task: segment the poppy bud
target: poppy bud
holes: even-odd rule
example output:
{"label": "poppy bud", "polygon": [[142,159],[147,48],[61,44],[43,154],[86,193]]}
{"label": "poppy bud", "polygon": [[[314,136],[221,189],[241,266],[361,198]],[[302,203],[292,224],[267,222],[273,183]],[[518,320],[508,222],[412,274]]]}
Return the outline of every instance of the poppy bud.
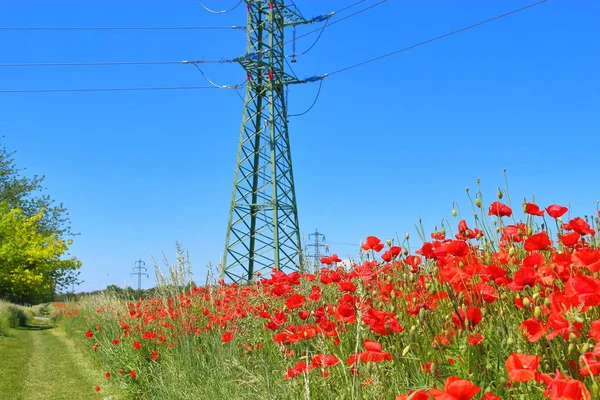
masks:
{"label": "poppy bud", "polygon": [[405,248],[403,251],[403,255],[406,256],[408,256],[409,252],[408,253],[408,249]]}
{"label": "poppy bud", "polygon": [[514,343],[514,339],[513,337],[509,337],[506,342],[506,343],[508,346],[512,346]]}
{"label": "poppy bud", "polygon": [[501,231],[500,227],[496,227],[495,229],[496,233],[500,233],[500,229]]}
{"label": "poppy bud", "polygon": [[570,332],[569,335],[569,340],[572,341],[576,340],[577,339],[577,335],[573,332]]}
{"label": "poppy bud", "polygon": [[478,208],[481,208],[482,204],[482,203],[480,198],[476,198],[475,203]]}
{"label": "poppy bud", "polygon": [[596,382],[594,380],[594,383],[592,385],[592,393],[594,398],[598,398],[597,397],[600,392],[600,388]]}
{"label": "poppy bud", "polygon": [[402,356],[405,357],[407,355],[410,350],[410,345],[408,345],[403,349]]}
{"label": "poppy bud", "polygon": [[538,320],[541,314],[541,308],[538,306],[537,305],[534,309],[534,315],[537,321],[537,318]]}
{"label": "poppy bud", "polygon": [[410,237],[409,233],[406,233],[405,238],[407,240],[409,240]]}
{"label": "poppy bud", "polygon": [[525,297],[524,299],[523,297],[523,305],[525,308],[529,308],[530,304],[531,306],[531,300],[530,302],[529,298]]}
{"label": "poppy bud", "polygon": [[533,233],[533,229],[530,227],[528,227],[527,232],[527,236],[531,236]]}
{"label": "poppy bud", "polygon": [[513,248],[512,245],[509,249],[509,253],[508,251],[509,256],[512,256],[510,257],[514,256],[515,252],[514,246]]}
{"label": "poppy bud", "polygon": [[574,350],[575,346],[573,343],[570,343],[568,347],[568,353],[570,353]]}
{"label": "poppy bud", "polygon": [[456,217],[457,215],[457,211],[454,209],[452,209],[452,213],[451,211],[453,217]]}
{"label": "poppy bud", "polygon": [[392,246],[392,241],[388,238],[387,240],[386,238],[386,243],[388,246]]}
{"label": "poppy bud", "polygon": [[[446,235],[446,231],[444,227],[442,227],[440,231],[442,234],[443,235],[445,236]],[[600,227],[598,229],[600,232]]]}
{"label": "poppy bud", "polygon": [[502,199],[503,198],[503,194],[501,190],[498,187],[497,195],[498,199]]}
{"label": "poppy bud", "polygon": [[423,308],[422,307],[419,311],[419,317],[421,320],[425,320],[426,316],[426,310]]}
{"label": "poppy bud", "polygon": [[465,189],[468,194],[469,192],[469,187],[466,187]]}
{"label": "poppy bud", "polygon": [[580,353],[583,354],[589,349],[589,344],[587,343],[583,343],[579,349]]}

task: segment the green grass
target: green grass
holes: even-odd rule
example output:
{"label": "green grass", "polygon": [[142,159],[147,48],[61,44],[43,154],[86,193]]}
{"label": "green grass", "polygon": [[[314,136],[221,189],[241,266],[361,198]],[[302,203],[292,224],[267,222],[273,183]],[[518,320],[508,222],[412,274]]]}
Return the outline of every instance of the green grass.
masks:
{"label": "green grass", "polygon": [[[2,398],[18,400],[48,400],[101,399],[108,398],[112,400],[125,399],[120,393],[119,388],[113,386],[107,381],[102,382],[103,371],[97,365],[90,362],[64,333],[62,329],[53,329],[52,320],[30,318],[25,327],[9,328],[4,337],[0,337],[0,390]],[[101,390],[98,394],[93,390],[96,385],[101,385]],[[33,310],[28,310],[33,318]]]}

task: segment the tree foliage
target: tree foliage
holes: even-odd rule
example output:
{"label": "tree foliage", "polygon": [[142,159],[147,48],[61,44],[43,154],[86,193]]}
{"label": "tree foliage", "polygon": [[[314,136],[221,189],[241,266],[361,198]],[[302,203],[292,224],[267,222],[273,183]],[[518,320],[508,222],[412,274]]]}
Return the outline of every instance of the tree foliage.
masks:
{"label": "tree foliage", "polygon": [[53,200],[45,193],[42,184],[44,178],[36,175],[31,178],[22,176],[15,165],[12,153],[8,153],[0,144],[0,297],[19,303],[35,303],[51,300],[56,292],[62,290],[76,280],[81,263],[75,258],[64,258],[72,241],[64,238],[71,234],[68,215],[62,204],[55,205]]}

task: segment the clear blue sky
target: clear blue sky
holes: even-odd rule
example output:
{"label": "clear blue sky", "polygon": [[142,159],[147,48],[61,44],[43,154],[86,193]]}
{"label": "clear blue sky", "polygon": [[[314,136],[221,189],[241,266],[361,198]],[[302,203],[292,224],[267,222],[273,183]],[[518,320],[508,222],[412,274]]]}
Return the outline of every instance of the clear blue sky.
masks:
{"label": "clear blue sky", "polygon": [[[445,217],[451,220],[450,211],[455,200],[468,210],[464,188],[481,178],[487,203],[493,200],[496,186],[504,186],[503,169],[507,167],[513,204],[534,194],[541,205],[571,203],[576,214],[593,214],[598,198],[598,155],[600,140],[600,3],[594,0],[554,0],[492,23],[325,79],[320,97],[311,112],[290,122],[290,132],[301,229],[306,236],[318,228],[331,243],[357,243],[353,246],[331,244],[330,249],[344,257],[357,255],[358,242],[369,234],[385,238],[412,232],[419,217],[429,231]],[[71,252],[83,261],[81,291],[135,282],[130,275],[135,260],[141,257],[150,267],[153,257],[161,261],[163,251],[173,260],[176,240],[189,248],[196,280],[202,283],[207,262],[218,263],[223,249],[243,102],[229,90],[98,93],[0,94],[0,132],[8,149],[17,151],[16,161],[31,174],[46,174],[48,192],[68,207],[77,236]],[[453,1],[390,1],[327,29],[313,50],[293,64],[298,76],[319,75],[392,51],[528,4],[528,0]],[[0,63],[102,61],[177,61],[186,59],[234,57],[245,52],[244,32],[235,31],[90,31],[80,32],[0,31]],[[0,26],[184,26],[244,25],[245,7],[225,15],[208,14],[193,0],[107,0],[65,1],[3,0],[0,6]],[[200,74],[190,65],[157,66],[0,68],[0,89],[33,89],[207,85]],[[244,80],[244,71],[237,65],[211,65],[204,70],[217,83],[234,84]],[[295,0],[304,16],[312,16],[349,6],[351,0],[327,1]],[[290,113],[303,112],[313,101],[318,85],[294,86],[290,92]],[[209,7],[224,8],[237,1],[205,0]],[[317,35],[297,40],[298,52],[310,46]],[[335,17],[340,18],[377,1],[369,0]],[[300,28],[301,35],[315,26]],[[154,286],[150,278],[143,286]]]}

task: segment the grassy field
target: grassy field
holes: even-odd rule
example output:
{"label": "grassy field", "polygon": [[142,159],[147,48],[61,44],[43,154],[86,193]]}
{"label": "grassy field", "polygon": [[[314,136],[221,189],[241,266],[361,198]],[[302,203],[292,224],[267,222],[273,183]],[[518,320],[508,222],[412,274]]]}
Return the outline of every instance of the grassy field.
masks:
{"label": "grassy field", "polygon": [[[74,345],[73,341],[66,337],[64,330],[53,326],[53,320],[45,311],[47,307],[39,306],[32,308],[10,305],[4,302],[0,316],[4,319],[4,326],[0,340],[0,397],[4,399],[23,400],[64,400],[105,398],[95,392],[97,377],[102,371]],[[102,388],[102,394],[115,400],[126,397],[118,396],[118,390],[109,385]],[[13,317],[16,309],[26,317],[21,324],[8,323],[9,313],[8,308],[12,308],[10,315],[13,322],[21,319]]]}
{"label": "grassy field", "polygon": [[555,204],[543,209],[532,203],[523,204],[523,220],[516,219],[510,206],[497,201],[484,208],[479,193],[472,207],[477,216],[472,227],[455,211],[456,222],[428,235],[422,232],[425,244],[415,252],[409,251],[408,237],[403,244],[368,236],[362,247],[364,259],[349,270],[337,266],[338,256],[325,257],[322,262],[331,266],[313,273],[275,271],[246,285],[220,283],[200,288],[183,289],[189,281],[185,255],[172,270],[173,282],[163,284],[164,292],[157,297],[128,302],[106,296],[95,297],[64,309],[66,331],[136,399],[307,399],[486,400],[509,399],[591,400],[600,396],[600,253],[598,246],[599,217],[566,218],[567,208]]}

